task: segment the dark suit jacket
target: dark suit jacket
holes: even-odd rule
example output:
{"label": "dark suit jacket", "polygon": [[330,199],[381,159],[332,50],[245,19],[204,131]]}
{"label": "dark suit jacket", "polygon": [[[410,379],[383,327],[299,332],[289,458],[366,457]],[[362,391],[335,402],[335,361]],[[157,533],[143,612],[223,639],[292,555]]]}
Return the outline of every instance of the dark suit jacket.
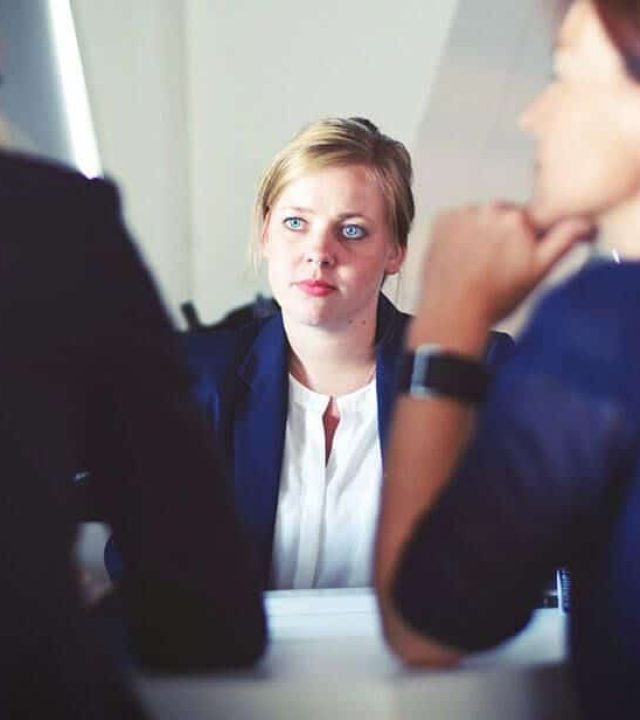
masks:
{"label": "dark suit jacket", "polygon": [[81,611],[69,560],[75,531],[73,475],[88,469],[96,507],[116,531],[126,566],[121,588],[131,642],[141,663],[156,669],[200,669],[252,661],[260,655],[265,642],[265,623],[256,574],[251,572],[249,547],[240,531],[210,438],[193,400],[181,352],[151,280],[122,226],[116,192],[110,184],[10,155],[0,153],[0,463],[4,495],[0,508],[0,669],[0,703],[20,703],[20,717],[29,717],[29,709],[39,700],[51,715],[72,718],[128,717],[125,707],[131,708],[113,666],[91,638],[93,631]]}
{"label": "dark suit jacket", "polygon": [[[256,549],[265,586],[269,585],[272,548],[286,425],[288,397],[287,364],[288,346],[280,312],[269,319],[251,322],[239,328],[225,328],[208,332],[189,333],[185,338],[189,360],[194,374],[197,397],[213,429],[233,482],[233,489],[238,509]],[[386,297],[381,295],[377,313],[376,368],[379,437],[384,455],[385,439],[389,425],[395,388],[396,362],[401,352],[405,326],[410,316],[398,311]],[[495,368],[510,352],[514,342],[505,333],[493,333],[487,351],[487,361]]]}

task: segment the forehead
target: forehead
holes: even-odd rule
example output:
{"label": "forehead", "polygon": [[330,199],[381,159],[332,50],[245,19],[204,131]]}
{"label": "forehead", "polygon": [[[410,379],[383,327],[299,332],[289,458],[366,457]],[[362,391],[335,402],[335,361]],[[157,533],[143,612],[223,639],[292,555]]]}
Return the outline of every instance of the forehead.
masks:
{"label": "forehead", "polygon": [[276,202],[274,207],[296,206],[321,211],[325,209],[337,212],[350,212],[371,215],[384,211],[384,196],[378,179],[372,169],[362,165],[347,165],[343,166],[332,166],[303,173],[289,182],[284,188]]}

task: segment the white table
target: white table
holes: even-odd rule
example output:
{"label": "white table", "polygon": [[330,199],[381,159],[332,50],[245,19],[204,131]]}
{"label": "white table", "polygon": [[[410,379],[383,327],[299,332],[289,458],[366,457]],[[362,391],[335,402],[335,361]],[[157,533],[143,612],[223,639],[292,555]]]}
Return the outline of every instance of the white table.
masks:
{"label": "white table", "polygon": [[559,610],[538,610],[526,631],[494,650],[467,658],[459,669],[438,672],[406,669],[388,652],[381,637],[373,594],[368,591],[333,590],[329,591],[275,592],[266,595],[272,642],[264,659],[252,670],[199,677],[154,678],[149,676],[138,680],[139,688],[154,717],[160,720],[184,720],[214,718],[229,720],[321,720],[424,718],[428,720],[571,720],[578,717],[565,663],[565,615]]}

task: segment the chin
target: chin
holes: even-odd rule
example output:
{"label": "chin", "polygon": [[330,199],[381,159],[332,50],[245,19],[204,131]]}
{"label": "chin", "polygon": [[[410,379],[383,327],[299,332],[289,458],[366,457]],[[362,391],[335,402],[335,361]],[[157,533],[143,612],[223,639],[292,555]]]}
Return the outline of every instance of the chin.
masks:
{"label": "chin", "polygon": [[290,318],[299,324],[311,327],[321,327],[327,324],[327,318],[325,313],[320,312],[316,312],[312,310],[306,310],[299,308],[284,310]]}
{"label": "chin", "polygon": [[306,315],[299,318],[300,323],[309,327],[313,327],[317,328],[322,327],[326,324],[324,319],[320,317],[314,316],[310,316]]}
{"label": "chin", "polygon": [[529,217],[534,226],[541,231],[546,231],[561,220],[573,217],[583,216],[592,214],[586,208],[574,202],[563,202],[561,197],[551,197],[536,193],[532,199],[528,207]]}
{"label": "chin", "polygon": [[556,222],[562,215],[558,209],[558,203],[553,201],[547,194],[536,189],[528,205],[528,212],[529,218],[536,228],[542,230],[546,230]]}
{"label": "chin", "polygon": [[324,313],[320,312],[316,313],[304,313],[298,312],[293,315],[296,322],[302,325],[330,332],[338,331],[348,323],[341,316],[336,317],[335,314]]}

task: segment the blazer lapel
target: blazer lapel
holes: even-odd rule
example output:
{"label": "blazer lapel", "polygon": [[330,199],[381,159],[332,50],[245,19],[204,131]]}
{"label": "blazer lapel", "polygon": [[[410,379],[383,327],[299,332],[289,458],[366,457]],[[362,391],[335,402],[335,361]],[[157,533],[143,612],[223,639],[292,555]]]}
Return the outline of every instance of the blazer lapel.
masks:
{"label": "blazer lapel", "polygon": [[234,426],[234,488],[238,506],[254,543],[266,587],[269,580],[274,529],[285,434],[288,398],[287,371],[287,346],[281,314],[279,313],[264,323],[238,370],[238,375],[243,386],[236,408]]}
{"label": "blazer lapel", "polygon": [[409,317],[397,310],[394,305],[381,293],[378,305],[376,332],[376,372],[378,415],[378,430],[382,455],[384,461],[386,447],[387,435],[390,424],[396,383],[396,368],[399,357],[402,351],[404,332]]}

